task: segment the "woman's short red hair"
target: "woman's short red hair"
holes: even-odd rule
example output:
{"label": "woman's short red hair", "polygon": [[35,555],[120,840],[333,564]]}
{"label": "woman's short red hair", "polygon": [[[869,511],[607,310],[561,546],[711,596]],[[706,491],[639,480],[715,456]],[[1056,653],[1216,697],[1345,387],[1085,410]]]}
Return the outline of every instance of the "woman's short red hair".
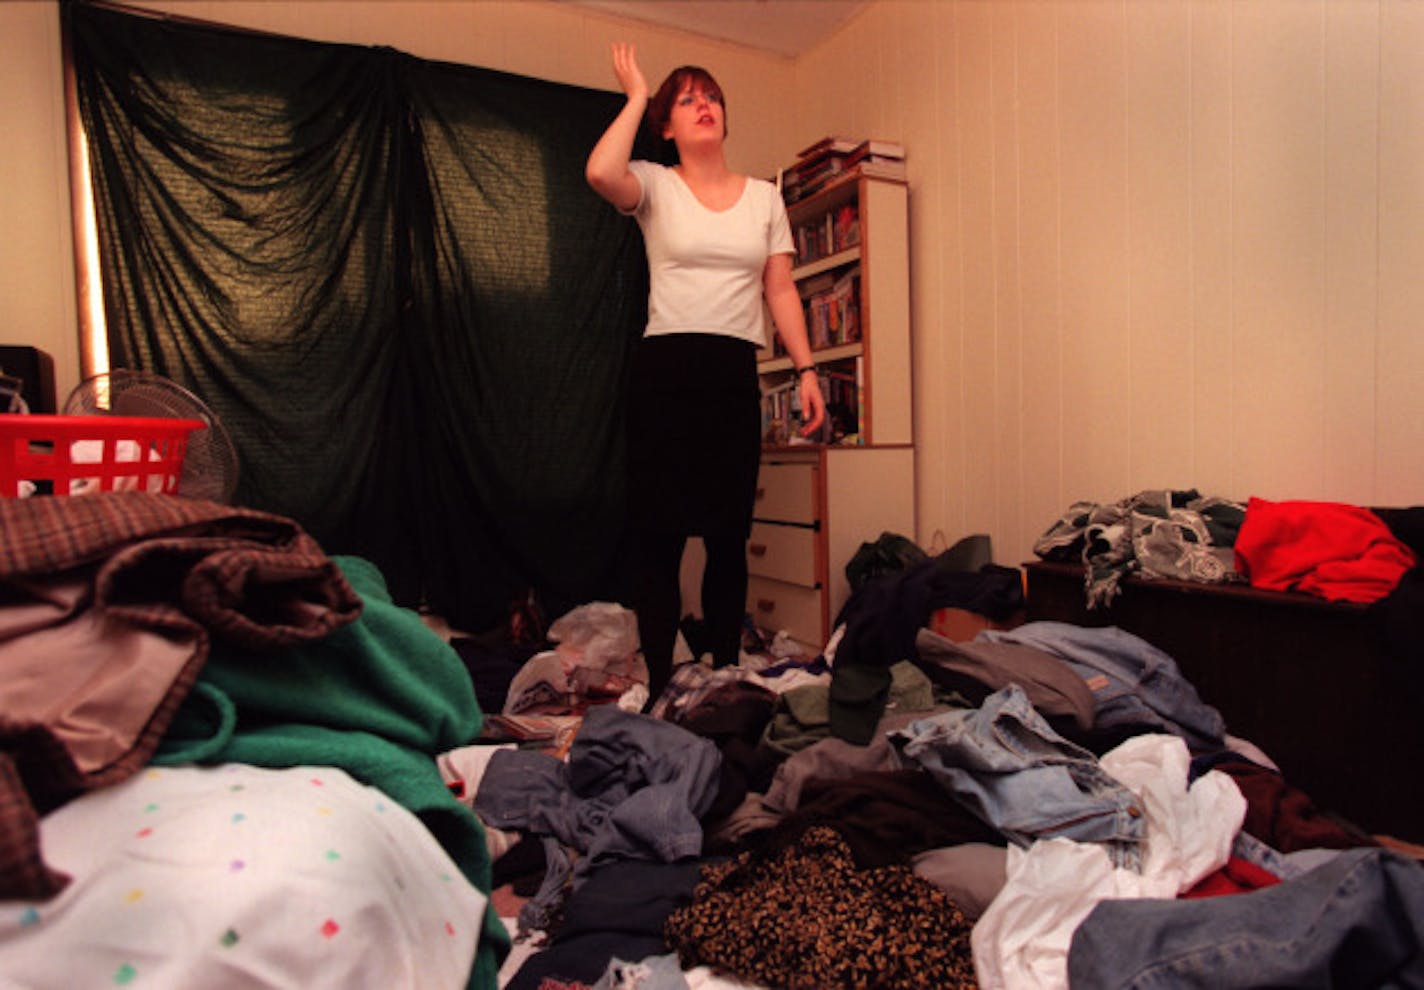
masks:
{"label": "woman's short red hair", "polygon": [[724,138],[726,134],[726,104],[723,91],[710,72],[698,66],[684,65],[671,71],[651,98],[648,105],[645,118],[649,129],[658,140],[663,140],[663,133],[670,120],[673,105],[678,95],[690,86],[699,88],[722,105],[724,120]]}

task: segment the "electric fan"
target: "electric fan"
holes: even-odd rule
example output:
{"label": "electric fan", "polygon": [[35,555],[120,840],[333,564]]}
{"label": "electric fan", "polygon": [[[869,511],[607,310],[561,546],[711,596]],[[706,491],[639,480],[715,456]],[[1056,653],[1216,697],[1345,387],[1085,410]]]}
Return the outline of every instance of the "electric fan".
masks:
{"label": "electric fan", "polygon": [[230,501],[237,486],[239,467],[237,453],[226,430],[211,409],[190,391],[173,381],[155,373],[128,369],[115,369],[83,380],[66,398],[62,411],[66,415],[101,415],[193,419],[202,421],[207,428],[190,434],[177,491],[182,496],[226,503]]}

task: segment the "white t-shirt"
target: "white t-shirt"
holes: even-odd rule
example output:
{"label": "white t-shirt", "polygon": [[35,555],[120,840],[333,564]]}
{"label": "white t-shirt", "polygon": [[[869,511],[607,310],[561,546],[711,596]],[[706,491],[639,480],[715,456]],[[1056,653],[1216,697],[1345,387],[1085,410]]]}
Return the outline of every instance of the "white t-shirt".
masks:
{"label": "white t-shirt", "polygon": [[643,188],[640,201],[631,212],[642,228],[650,271],[649,318],[645,336],[679,333],[709,333],[733,336],[764,347],[766,339],[762,276],[769,255],[795,252],[783,199],[772,183],[748,177],[739,201],[725,211],[713,211],[702,204],[672,168],[637,159],[628,166]]}

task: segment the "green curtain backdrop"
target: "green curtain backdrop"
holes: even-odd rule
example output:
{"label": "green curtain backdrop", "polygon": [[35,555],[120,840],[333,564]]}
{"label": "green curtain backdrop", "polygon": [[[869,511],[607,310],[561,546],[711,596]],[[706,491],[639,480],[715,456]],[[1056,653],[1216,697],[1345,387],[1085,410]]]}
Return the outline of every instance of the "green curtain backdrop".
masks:
{"label": "green curtain backdrop", "polygon": [[399,603],[426,602],[461,628],[491,629],[530,588],[551,611],[610,596],[623,506],[622,387],[628,357],[645,321],[647,272],[639,232],[585,186],[584,158],[623,101],[613,94],[418,58],[387,48],[334,45],[142,16],[84,3],[64,5],[93,174],[111,364],[165,374],[200,395],[223,420],[240,451],[239,502],[296,518],[331,552],[363,555],[380,565]]}

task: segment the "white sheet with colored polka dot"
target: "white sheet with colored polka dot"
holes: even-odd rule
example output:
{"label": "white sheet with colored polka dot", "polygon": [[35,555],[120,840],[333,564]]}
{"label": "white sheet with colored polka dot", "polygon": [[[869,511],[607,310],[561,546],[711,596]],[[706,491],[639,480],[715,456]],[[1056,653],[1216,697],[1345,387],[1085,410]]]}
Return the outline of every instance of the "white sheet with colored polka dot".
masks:
{"label": "white sheet with colored polka dot", "polygon": [[278,770],[231,764],[222,766],[150,768],[122,784],[78,798],[44,818],[40,835],[46,861],[74,877],[65,891],[48,902],[0,901],[0,987],[172,988],[287,987],[461,988],[466,985],[487,900],[464,876],[422,824],[404,808],[334,767],[306,767]]}

